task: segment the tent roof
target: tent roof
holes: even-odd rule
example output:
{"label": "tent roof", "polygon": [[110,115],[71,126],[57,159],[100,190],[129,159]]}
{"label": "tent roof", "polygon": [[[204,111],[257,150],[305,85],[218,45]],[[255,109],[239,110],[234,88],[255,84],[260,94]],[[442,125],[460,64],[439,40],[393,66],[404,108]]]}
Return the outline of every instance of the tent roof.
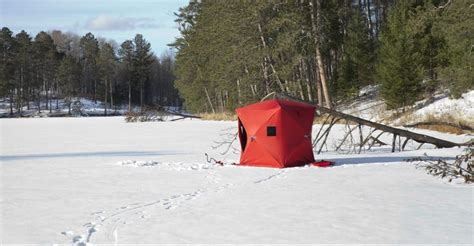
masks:
{"label": "tent roof", "polygon": [[269,100],[248,105],[247,106],[236,109],[237,113],[243,113],[246,111],[263,110],[267,110],[279,108],[292,109],[296,108],[300,108],[315,109],[315,106],[305,103],[286,100],[278,99],[271,99],[273,100]]}

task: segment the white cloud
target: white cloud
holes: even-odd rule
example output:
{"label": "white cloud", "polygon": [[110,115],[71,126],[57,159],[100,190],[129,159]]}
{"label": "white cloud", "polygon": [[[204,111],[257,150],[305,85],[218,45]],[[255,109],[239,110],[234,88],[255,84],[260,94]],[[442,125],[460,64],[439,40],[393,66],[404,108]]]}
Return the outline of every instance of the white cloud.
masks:
{"label": "white cloud", "polygon": [[85,27],[86,29],[95,30],[105,30],[114,31],[118,30],[119,31],[140,29],[153,28],[159,28],[161,25],[157,24],[153,18],[145,18],[123,17],[117,17],[105,15],[100,15],[90,19],[86,22]]}

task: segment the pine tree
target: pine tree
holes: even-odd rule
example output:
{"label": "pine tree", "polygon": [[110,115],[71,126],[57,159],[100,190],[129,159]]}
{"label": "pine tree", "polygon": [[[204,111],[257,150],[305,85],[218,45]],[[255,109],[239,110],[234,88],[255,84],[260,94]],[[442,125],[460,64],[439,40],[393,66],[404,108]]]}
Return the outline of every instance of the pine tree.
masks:
{"label": "pine tree", "polygon": [[27,109],[29,109],[30,91],[32,83],[32,77],[33,67],[32,58],[33,54],[31,37],[24,31],[22,31],[16,35],[16,40],[18,44],[18,52],[16,58],[18,64],[17,69],[18,78],[19,84],[18,88],[19,90],[17,101],[18,101],[18,109],[21,114],[21,110],[24,100],[27,104]]}
{"label": "pine tree", "polygon": [[112,81],[115,71],[115,65],[116,59],[115,52],[112,46],[108,43],[104,43],[100,49],[97,63],[98,63],[100,77],[104,83],[104,115],[107,116],[108,94],[112,92],[110,91]]}
{"label": "pine tree", "polygon": [[451,95],[456,98],[460,97],[465,92],[474,89],[474,50],[473,46],[474,34],[474,9],[472,0],[459,0],[452,1],[443,8],[438,8],[439,16],[434,24],[433,32],[442,35],[446,41],[446,48],[442,50],[444,57],[447,61],[447,65],[436,69],[443,84],[447,85],[450,90]]}
{"label": "pine tree", "polygon": [[135,48],[132,40],[125,40],[121,45],[119,50],[119,54],[122,66],[125,73],[124,75],[128,85],[128,111],[131,112],[132,94],[132,89],[133,79],[134,79],[132,75],[134,70],[133,64],[134,50]]}
{"label": "pine tree", "polygon": [[377,67],[377,78],[382,85],[381,90],[382,95],[388,108],[397,108],[407,106],[413,104],[419,97],[421,90],[421,82],[423,78],[423,66],[422,62],[423,58],[420,50],[414,37],[407,27],[411,14],[413,13],[414,7],[409,0],[403,0],[396,3],[392,10],[389,13],[387,25],[381,34],[379,55]]}
{"label": "pine tree", "polygon": [[344,98],[356,95],[361,87],[373,83],[374,56],[375,58],[373,43],[369,30],[362,15],[359,10],[351,10],[351,14],[348,23],[346,35],[344,39],[344,46],[343,55],[338,76],[337,89],[337,96]]}
{"label": "pine tree", "polygon": [[58,74],[59,84],[63,95],[68,106],[68,114],[71,115],[71,109],[72,97],[77,96],[78,88],[80,88],[81,70],[80,64],[78,62],[74,57],[70,56],[65,56],[60,63],[58,70]]}
{"label": "pine tree", "polygon": [[58,55],[55,46],[51,37],[47,32],[41,32],[36,35],[35,40],[33,44],[34,54],[34,59],[36,74],[35,82],[37,87],[37,104],[39,112],[41,111],[41,94],[44,94],[46,97],[46,109],[51,109],[51,97],[52,87],[54,84],[55,76],[58,65]]}
{"label": "pine tree", "polygon": [[98,55],[99,50],[99,46],[98,41],[93,34],[89,32],[82,37],[80,41],[80,45],[82,52],[82,58],[83,78],[84,82],[83,87],[83,93],[89,93],[91,90],[93,93],[93,100],[96,101],[97,97],[97,90],[98,72],[97,63],[96,63]]}
{"label": "pine tree", "polygon": [[151,51],[151,44],[146,40],[145,40],[141,34],[137,34],[134,39],[134,43],[135,49],[133,57],[133,64],[134,70],[138,84],[137,84],[139,88],[140,92],[140,104],[141,110],[143,110],[144,100],[144,90],[149,77],[150,67],[153,61],[152,59],[153,55]]}
{"label": "pine tree", "polygon": [[15,84],[14,79],[14,75],[16,64],[15,58],[17,50],[17,44],[14,38],[11,30],[6,27],[3,27],[0,32],[0,93],[4,96],[8,95],[10,100],[10,115],[13,115],[13,105]]}

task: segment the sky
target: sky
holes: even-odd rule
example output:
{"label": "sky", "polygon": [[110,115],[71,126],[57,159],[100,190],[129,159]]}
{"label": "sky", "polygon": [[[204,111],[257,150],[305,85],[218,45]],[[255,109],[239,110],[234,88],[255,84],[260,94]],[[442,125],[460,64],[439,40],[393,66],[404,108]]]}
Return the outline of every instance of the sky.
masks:
{"label": "sky", "polygon": [[33,38],[40,31],[60,30],[64,32],[72,32],[82,36],[88,32],[92,33],[96,36],[114,40],[120,44],[127,39],[131,39],[138,33],[142,34],[151,44],[154,53],[159,55],[169,49],[167,44],[172,43],[179,34],[173,13],[187,4],[190,0],[0,0],[0,27],[8,26],[15,34],[23,30],[27,31]]}

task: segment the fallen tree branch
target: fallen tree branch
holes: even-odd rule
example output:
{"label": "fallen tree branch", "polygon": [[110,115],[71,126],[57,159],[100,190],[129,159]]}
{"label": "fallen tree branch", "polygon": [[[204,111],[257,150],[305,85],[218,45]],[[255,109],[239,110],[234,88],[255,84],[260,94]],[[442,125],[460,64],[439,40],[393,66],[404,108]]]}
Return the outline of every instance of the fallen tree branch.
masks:
{"label": "fallen tree branch", "polygon": [[[317,153],[320,154],[325,144],[326,146],[326,142],[329,135],[329,133],[331,129],[337,122],[341,120],[340,118],[333,118],[333,119],[327,129],[323,135],[321,135],[321,139],[324,135],[324,139],[320,146],[320,147]],[[315,143],[317,144],[319,141],[319,140]]]}
{"label": "fallen tree branch", "polygon": [[338,146],[336,147],[335,151],[337,151],[342,147],[346,140],[349,135],[350,135],[352,136],[352,132],[359,126],[356,126],[351,129],[349,125],[347,124],[346,124],[349,129],[349,131],[348,131],[340,142]]}
{"label": "fallen tree branch", "polygon": [[[313,104],[308,103],[288,95],[284,94],[277,94],[281,98],[285,98],[297,101],[311,105],[315,107],[317,111],[330,115],[335,118],[342,119],[356,123],[361,125],[368,126],[381,131],[391,133],[396,136],[408,138],[420,143],[429,143],[434,145],[438,148],[447,148],[464,146],[468,146],[474,142],[474,138],[464,143],[456,143],[449,141],[433,137],[423,134],[421,134],[398,128],[371,121],[337,111],[336,110],[318,106]],[[392,145],[392,149],[394,150],[395,140],[394,138]]]}
{"label": "fallen tree branch", "polygon": [[417,168],[423,168],[430,174],[434,176],[438,176],[442,178],[447,178],[450,183],[453,179],[462,178],[465,183],[474,183],[474,164],[473,159],[474,149],[470,145],[463,154],[456,156],[455,160],[451,163],[447,161],[440,158],[434,158],[430,157],[425,154],[425,157],[419,157],[407,159],[406,161],[411,162],[417,162],[416,164]]}
{"label": "fallen tree branch", "polygon": [[462,143],[456,143],[449,141],[437,138],[422,134],[416,133],[410,131],[389,126],[367,120],[357,117],[350,115],[345,114],[331,109],[323,107],[318,107],[317,110],[329,114],[333,116],[342,118],[346,120],[351,121],[377,129],[385,132],[389,132],[394,134],[398,136],[409,138],[417,142],[424,143],[429,143],[434,145],[439,148],[447,148],[461,146],[467,146],[470,142]]}
{"label": "fallen tree branch", "polygon": [[173,116],[179,116],[179,118],[171,119],[169,119],[169,121],[173,121],[182,120],[187,118],[191,118],[200,119],[201,117],[188,114],[184,114],[179,112],[166,110],[162,107],[158,106],[156,107],[146,108],[141,112],[129,112],[126,114],[125,121],[128,122],[147,122],[162,121],[166,121],[168,120],[168,116],[172,115]]}

